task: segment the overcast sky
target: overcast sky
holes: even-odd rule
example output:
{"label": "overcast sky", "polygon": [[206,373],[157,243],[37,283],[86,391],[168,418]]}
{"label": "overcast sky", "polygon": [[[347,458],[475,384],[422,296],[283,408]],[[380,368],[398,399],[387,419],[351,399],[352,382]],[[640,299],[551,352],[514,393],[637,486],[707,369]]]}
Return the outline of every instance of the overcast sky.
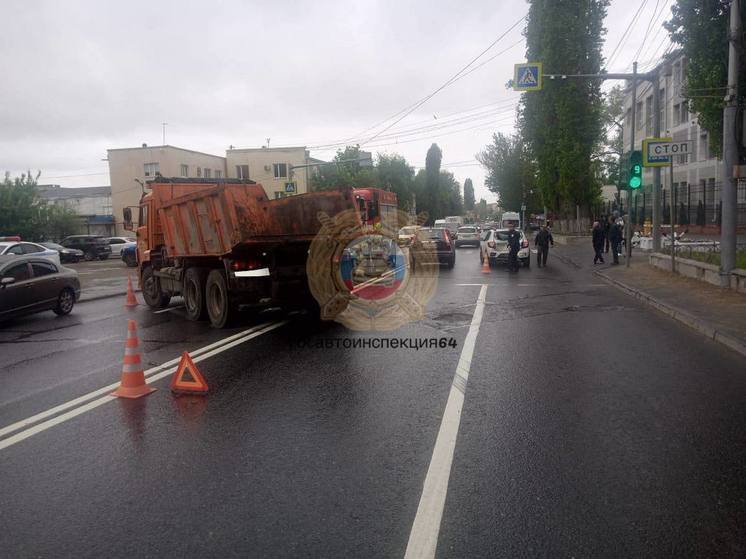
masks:
{"label": "overcast sky", "polygon": [[[443,164],[462,182],[471,176],[479,197],[495,200],[484,186],[484,171],[473,159],[496,131],[512,132],[518,94],[505,88],[514,64],[525,59],[521,22],[469,68],[483,64],[438,93],[391,129],[381,132],[393,119],[371,128],[431,94],[522,17],[528,5],[514,1],[323,1],[129,1],[125,2],[1,0],[0,19],[5,22],[0,38],[0,64],[5,78],[0,93],[0,170],[18,174],[27,169],[43,171],[39,182],[73,186],[109,185],[106,149],[162,144],[162,122],[166,122],[166,143],[224,156],[226,147],[260,147],[270,138],[270,146],[309,145],[313,156],[328,160],[346,139],[376,153],[399,153],[414,166],[422,166],[430,143],[437,142],[443,151]],[[613,0],[607,19],[606,57],[612,54],[641,3],[645,5],[633,33],[620,47],[608,67],[611,72],[628,70],[636,53],[642,63],[662,55],[668,43],[660,23],[669,16],[671,0],[658,2]],[[650,20],[648,40],[640,47]]]}

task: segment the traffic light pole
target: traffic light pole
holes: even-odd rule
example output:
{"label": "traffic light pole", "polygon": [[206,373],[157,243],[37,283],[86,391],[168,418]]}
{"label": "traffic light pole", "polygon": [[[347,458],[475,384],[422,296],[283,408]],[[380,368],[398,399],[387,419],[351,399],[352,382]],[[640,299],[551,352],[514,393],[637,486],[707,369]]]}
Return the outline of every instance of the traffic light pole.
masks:
{"label": "traffic light pole", "polygon": [[[653,167],[652,204],[652,231],[653,251],[659,252],[661,248],[661,202],[660,198],[661,190],[661,167]],[[652,80],[653,92],[653,103],[654,125],[653,136],[659,139],[661,134],[660,117],[660,84],[658,72],[655,72]],[[673,230],[671,234],[673,237]]]}
{"label": "traffic light pole", "polygon": [[[637,87],[637,62],[633,62],[633,71],[631,80],[632,88],[631,126],[630,127],[630,158],[635,150],[636,111]],[[627,219],[625,219],[625,252],[626,254],[625,263],[626,268],[630,266],[631,256],[631,219],[630,204],[632,192],[628,185],[626,190],[627,192]]]}

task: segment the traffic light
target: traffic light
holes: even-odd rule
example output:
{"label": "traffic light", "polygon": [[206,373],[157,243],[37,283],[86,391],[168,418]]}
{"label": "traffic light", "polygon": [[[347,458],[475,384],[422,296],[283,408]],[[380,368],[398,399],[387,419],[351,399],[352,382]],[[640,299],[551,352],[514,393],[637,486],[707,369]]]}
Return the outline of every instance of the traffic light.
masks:
{"label": "traffic light", "polygon": [[630,189],[637,189],[641,187],[642,183],[642,172],[643,168],[642,163],[642,151],[632,151],[630,158],[630,171],[628,185]]}

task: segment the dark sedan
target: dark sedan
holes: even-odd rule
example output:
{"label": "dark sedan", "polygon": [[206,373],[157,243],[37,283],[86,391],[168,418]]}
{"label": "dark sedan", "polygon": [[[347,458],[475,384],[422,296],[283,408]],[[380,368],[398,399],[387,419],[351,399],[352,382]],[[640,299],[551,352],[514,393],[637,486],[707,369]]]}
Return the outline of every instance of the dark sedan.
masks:
{"label": "dark sedan", "polygon": [[0,321],[4,321],[18,316],[51,310],[58,315],[65,315],[71,312],[75,303],[79,300],[81,291],[77,272],[68,268],[59,266],[47,259],[30,256],[0,256]]}
{"label": "dark sedan", "polygon": [[50,249],[58,251],[62,263],[76,263],[84,258],[84,252],[77,249],[62,247],[64,246],[51,242],[43,242],[38,244],[40,244]]}

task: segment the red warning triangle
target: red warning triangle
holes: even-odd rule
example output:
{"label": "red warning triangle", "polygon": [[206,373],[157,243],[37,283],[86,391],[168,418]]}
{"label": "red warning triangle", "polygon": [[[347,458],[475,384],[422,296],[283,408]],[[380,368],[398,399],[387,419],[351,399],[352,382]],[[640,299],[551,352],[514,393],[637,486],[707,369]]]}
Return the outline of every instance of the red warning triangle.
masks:
{"label": "red warning triangle", "polygon": [[170,387],[173,392],[181,393],[204,394],[208,392],[208,384],[196,366],[189,354],[185,351],[182,355],[178,368],[172,379]]}

